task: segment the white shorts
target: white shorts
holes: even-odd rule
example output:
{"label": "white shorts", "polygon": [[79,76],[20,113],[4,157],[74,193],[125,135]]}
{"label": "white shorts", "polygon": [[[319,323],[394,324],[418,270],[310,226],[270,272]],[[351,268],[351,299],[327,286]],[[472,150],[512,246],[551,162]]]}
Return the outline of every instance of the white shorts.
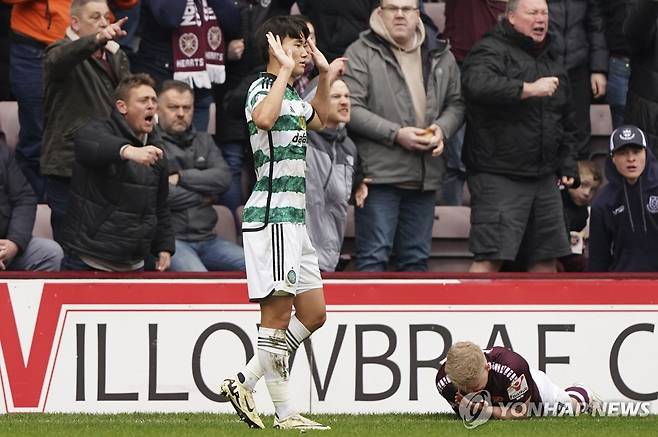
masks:
{"label": "white shorts", "polygon": [[537,387],[542,400],[542,405],[548,405],[552,408],[546,410],[546,415],[557,414],[559,410],[554,408],[557,403],[564,404],[567,408],[571,408],[571,398],[567,392],[559,387],[549,379],[547,375],[542,371],[531,367],[530,370],[531,375]]}
{"label": "white shorts", "polygon": [[322,282],[316,252],[311,243],[305,225],[284,223],[282,224],[270,224],[262,230],[251,232],[243,232],[243,243],[246,265],[249,299],[254,303],[273,295],[296,295],[312,289],[322,288]]}

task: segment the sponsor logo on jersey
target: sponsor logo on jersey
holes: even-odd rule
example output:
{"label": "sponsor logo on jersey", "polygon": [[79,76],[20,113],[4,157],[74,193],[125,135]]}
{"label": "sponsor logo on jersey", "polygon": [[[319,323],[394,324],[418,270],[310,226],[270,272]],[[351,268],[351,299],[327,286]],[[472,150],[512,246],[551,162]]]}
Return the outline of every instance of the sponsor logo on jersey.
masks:
{"label": "sponsor logo on jersey", "polygon": [[525,375],[520,375],[519,377],[512,381],[511,385],[507,388],[507,392],[510,400],[518,400],[522,398],[524,394],[529,390]]}

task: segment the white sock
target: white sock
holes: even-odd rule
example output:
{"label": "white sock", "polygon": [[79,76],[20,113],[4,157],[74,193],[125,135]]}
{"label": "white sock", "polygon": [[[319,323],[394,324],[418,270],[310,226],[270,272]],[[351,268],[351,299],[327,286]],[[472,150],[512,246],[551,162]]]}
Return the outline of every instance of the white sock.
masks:
{"label": "white sock", "polygon": [[[312,334],[299,320],[296,315],[292,315],[286,334],[286,341],[289,353],[294,353],[302,342]],[[238,380],[249,390],[253,391],[256,384],[264,374],[264,371],[260,364],[258,354],[255,354],[242,371],[238,373]]]}
{"label": "white sock", "polygon": [[286,340],[289,352],[292,353],[296,351],[303,341],[311,335],[311,333],[299,320],[296,315],[292,315],[286,333]]}
{"label": "white sock", "polygon": [[258,344],[258,358],[263,369],[267,387],[272,401],[274,405],[277,417],[284,418],[296,413],[290,400],[288,384],[289,382],[288,359],[288,354],[286,342],[286,330],[267,328],[261,326],[259,329]]}

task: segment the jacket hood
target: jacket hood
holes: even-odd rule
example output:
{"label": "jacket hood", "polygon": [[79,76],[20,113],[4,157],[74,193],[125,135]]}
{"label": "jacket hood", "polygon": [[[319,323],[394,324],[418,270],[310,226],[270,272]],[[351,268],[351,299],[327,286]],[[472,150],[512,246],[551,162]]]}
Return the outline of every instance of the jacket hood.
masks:
{"label": "jacket hood", "polygon": [[394,47],[402,51],[411,52],[420,48],[425,40],[425,29],[421,19],[419,17],[415,33],[415,38],[413,46],[407,49],[399,45],[390,34],[385,26],[380,14],[381,8],[377,7],[371,14],[369,23],[371,29],[378,35]]}
{"label": "jacket hood", "polygon": [[[428,51],[430,56],[438,56],[442,55],[450,50],[450,45],[448,40],[439,38],[437,34],[436,38],[429,40],[426,37],[422,48],[423,52]],[[388,45],[390,43],[372,29],[367,29],[359,34],[359,39],[368,46],[381,52],[381,45],[383,40]]]}
{"label": "jacket hood", "polygon": [[330,142],[336,140],[341,142],[347,137],[347,132],[344,126],[341,125],[336,128],[326,128],[316,132],[321,136],[321,137]]}
{"label": "jacket hood", "polygon": [[157,125],[155,130],[162,139],[169,142],[176,144],[179,148],[185,148],[190,147],[192,143],[197,134],[196,129],[192,126],[184,132],[180,134],[171,134],[164,130],[161,126]]}
{"label": "jacket hood", "polygon": [[319,131],[315,131],[314,133],[321,137],[325,144],[312,144],[312,147],[323,149],[327,149],[334,145],[335,145],[340,149],[344,149],[345,153],[356,155],[356,147],[352,141],[348,139],[348,133],[346,127],[340,124],[337,128],[326,128]]}

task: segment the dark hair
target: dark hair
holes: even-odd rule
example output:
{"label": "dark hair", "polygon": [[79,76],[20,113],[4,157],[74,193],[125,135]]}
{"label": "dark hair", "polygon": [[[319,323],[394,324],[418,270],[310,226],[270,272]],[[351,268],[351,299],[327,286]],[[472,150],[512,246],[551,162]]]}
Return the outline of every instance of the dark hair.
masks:
{"label": "dark hair", "polygon": [[118,100],[126,100],[130,91],[131,90],[140,86],[149,86],[155,89],[155,81],[151,77],[151,76],[145,73],[139,73],[126,76],[121,80],[115,90],[115,98]]}
{"label": "dark hair", "polygon": [[162,84],[158,92],[158,97],[164,93],[172,89],[182,94],[188,92],[194,94],[193,89],[185,82],[177,80],[165,80]]}
{"label": "dark hair", "polygon": [[258,49],[262,59],[265,63],[269,63],[269,44],[266,37],[267,33],[271,32],[276,37],[278,35],[282,42],[286,37],[293,38],[299,38],[303,36],[305,40],[309,35],[309,31],[305,21],[298,16],[277,16],[269,19],[262,24],[257,33],[258,37]]}

